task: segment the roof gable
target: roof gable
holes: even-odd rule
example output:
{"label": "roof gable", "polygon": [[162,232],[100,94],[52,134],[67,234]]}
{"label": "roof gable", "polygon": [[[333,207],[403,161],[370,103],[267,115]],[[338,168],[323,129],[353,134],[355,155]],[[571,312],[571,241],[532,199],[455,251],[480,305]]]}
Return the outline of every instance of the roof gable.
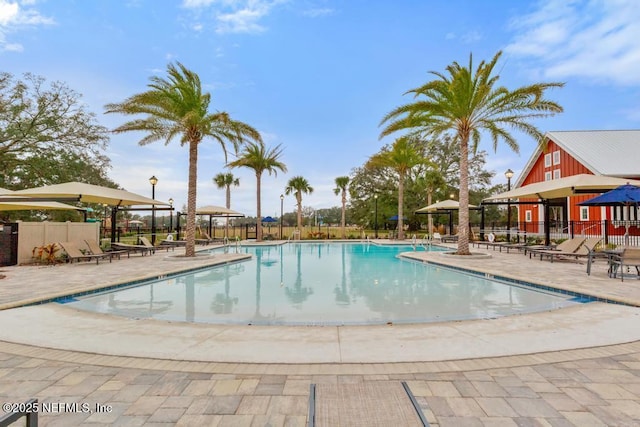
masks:
{"label": "roof gable", "polygon": [[[600,131],[555,131],[546,133],[544,139],[553,141],[566,152],[582,164],[595,175],[603,175],[617,177],[640,177],[640,164],[637,160],[640,155],[640,130],[602,130]],[[538,146],[525,166],[516,183],[516,187],[520,186],[531,171],[536,161],[542,153],[542,148]]]}

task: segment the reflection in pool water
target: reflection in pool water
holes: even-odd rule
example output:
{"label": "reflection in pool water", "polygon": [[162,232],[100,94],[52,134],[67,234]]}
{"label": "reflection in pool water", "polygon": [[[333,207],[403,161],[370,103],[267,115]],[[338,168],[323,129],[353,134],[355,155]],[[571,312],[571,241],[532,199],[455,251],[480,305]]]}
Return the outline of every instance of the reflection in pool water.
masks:
{"label": "reflection in pool water", "polygon": [[243,251],[254,255],[251,260],[154,281],[146,284],[83,298],[69,305],[82,309],[130,317],[206,323],[320,325],[410,323],[497,317],[512,314],[553,309],[577,303],[567,297],[509,285],[456,271],[397,258],[398,253],[414,250],[410,247],[379,246],[365,243],[304,243],[279,246],[260,246],[242,247]]}

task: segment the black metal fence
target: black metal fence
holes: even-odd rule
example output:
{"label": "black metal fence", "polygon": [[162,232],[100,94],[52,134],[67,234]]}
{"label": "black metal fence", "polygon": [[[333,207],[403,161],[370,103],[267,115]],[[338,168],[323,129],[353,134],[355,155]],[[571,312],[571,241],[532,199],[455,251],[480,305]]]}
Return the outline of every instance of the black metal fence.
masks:
{"label": "black metal fence", "polygon": [[[577,236],[594,237],[602,237],[605,244],[633,246],[640,246],[640,221],[623,221],[604,220],[600,221],[571,221],[567,222],[553,221],[550,225],[550,240],[569,239]],[[526,240],[530,238],[544,238],[544,222],[522,222],[512,223],[509,231],[505,222],[490,222],[485,224],[484,230],[480,230],[480,224],[471,224],[472,229],[476,234],[492,232],[498,236],[505,237],[508,233],[512,240]]]}

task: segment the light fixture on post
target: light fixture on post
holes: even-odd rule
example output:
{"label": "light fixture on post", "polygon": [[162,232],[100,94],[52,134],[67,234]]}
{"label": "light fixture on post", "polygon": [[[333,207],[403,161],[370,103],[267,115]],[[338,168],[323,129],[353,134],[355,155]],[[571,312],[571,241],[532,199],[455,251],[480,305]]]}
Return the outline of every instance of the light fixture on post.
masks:
{"label": "light fixture on post", "polygon": [[[511,211],[510,199],[508,197],[507,202],[507,241],[509,244],[511,238],[510,233]],[[507,178],[507,191],[511,191],[511,179],[514,175],[514,173],[511,169],[507,169],[505,173],[505,177]]]}
{"label": "light fixture on post", "polygon": [[[156,237],[155,214],[155,205],[152,205],[151,229],[151,241],[154,246],[155,244]],[[152,187],[152,199],[156,200],[155,199],[155,186],[159,180],[154,176],[148,179]]]}
{"label": "light fixture on post", "polygon": [[280,240],[283,240],[283,206],[284,196],[282,193],[280,196],[281,207],[280,224]]}
{"label": "light fixture on post", "polygon": [[106,238],[107,236],[107,228],[106,230],[107,224],[107,211],[108,205],[107,203],[103,203],[104,213],[104,217],[102,225],[103,227],[103,237]]}
{"label": "light fixture on post", "polygon": [[173,198],[169,198],[168,202],[170,205],[170,214],[169,231],[169,235],[172,235],[173,219],[172,221],[173,207],[174,200]]}
{"label": "light fixture on post", "polygon": [[377,240],[378,236],[378,194],[374,195],[375,203],[375,216],[374,223],[375,237]]}

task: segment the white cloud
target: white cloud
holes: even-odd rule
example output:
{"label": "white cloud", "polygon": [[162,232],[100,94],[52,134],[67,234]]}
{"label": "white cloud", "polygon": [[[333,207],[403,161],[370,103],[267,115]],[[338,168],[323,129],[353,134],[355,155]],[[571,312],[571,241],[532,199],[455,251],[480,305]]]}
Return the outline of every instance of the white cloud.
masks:
{"label": "white cloud", "polygon": [[304,16],[311,17],[311,18],[322,17],[326,16],[331,15],[336,12],[334,11],[336,10],[329,8],[315,8],[304,11],[303,14]]}
{"label": "white cloud", "polygon": [[266,29],[257,22],[268,13],[268,8],[263,7],[253,8],[248,7],[228,13],[220,13],[216,16],[218,23],[216,30],[216,32],[221,34],[228,33],[259,33],[264,31]]}
{"label": "white cloud", "polygon": [[13,1],[5,0],[0,0],[0,51],[22,51],[23,47],[18,43],[12,43],[6,40],[6,35],[10,33],[14,33],[26,27],[32,27],[44,25],[50,25],[55,23],[54,19],[41,15],[35,8],[31,7],[36,3],[32,0]]}
{"label": "white cloud", "polygon": [[[217,34],[234,33],[242,33],[257,34],[265,31],[267,29],[259,22],[270,13],[273,7],[287,0],[183,0],[182,5],[185,8],[191,10],[200,17],[208,9],[212,9],[215,22],[215,30]],[[200,31],[205,27],[200,23],[192,28],[196,31]]]}
{"label": "white cloud", "polygon": [[466,44],[474,43],[480,41],[483,37],[480,31],[472,30],[460,35],[453,32],[450,32],[445,35],[445,40],[455,40],[457,39]]}
{"label": "white cloud", "polygon": [[516,33],[513,42],[506,47],[505,51],[514,56],[534,58],[538,63],[530,69],[533,74],[553,79],[566,79],[572,77],[585,78],[594,81],[611,82],[620,85],[634,85],[640,83],[640,11],[635,0],[578,0],[568,1],[546,0],[538,4],[537,10],[512,22],[511,27]]}

